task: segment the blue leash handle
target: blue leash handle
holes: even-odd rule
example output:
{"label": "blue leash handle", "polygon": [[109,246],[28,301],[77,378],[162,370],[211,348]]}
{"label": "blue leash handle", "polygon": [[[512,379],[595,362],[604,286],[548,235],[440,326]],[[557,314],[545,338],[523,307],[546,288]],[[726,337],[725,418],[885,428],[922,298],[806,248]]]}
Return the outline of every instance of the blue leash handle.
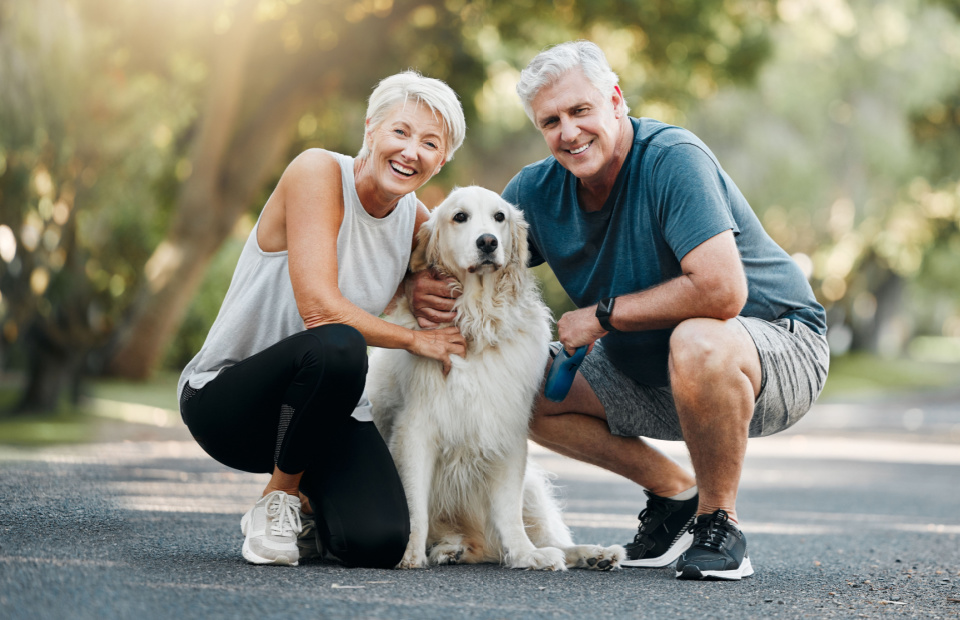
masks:
{"label": "blue leash handle", "polygon": [[582,346],[577,349],[571,357],[563,347],[554,358],[544,388],[544,396],[551,401],[560,402],[566,397],[571,387],[575,374],[587,352],[587,346]]}

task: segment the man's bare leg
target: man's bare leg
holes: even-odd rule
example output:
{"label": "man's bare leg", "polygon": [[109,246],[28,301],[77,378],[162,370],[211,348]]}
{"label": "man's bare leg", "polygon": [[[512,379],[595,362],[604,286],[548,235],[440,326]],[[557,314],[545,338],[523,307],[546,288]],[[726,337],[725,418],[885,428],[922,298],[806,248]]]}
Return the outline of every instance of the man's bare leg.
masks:
{"label": "man's bare leg", "polygon": [[691,488],[695,483],[694,478],[675,462],[639,437],[622,437],[613,435],[608,428],[603,407],[586,380],[578,372],[567,398],[558,404],[538,395],[531,427],[531,438],[539,444],[563,455],[595,465],[625,477],[660,497],[670,497]]}
{"label": "man's bare leg", "polygon": [[698,514],[709,514],[719,509],[726,511],[731,519],[736,521],[736,499],[755,400],[760,390],[762,375],[759,356],[750,336],[736,319],[725,321],[701,318],[684,321],[673,331],[670,344],[670,378],[679,419],[697,478],[700,496]]}

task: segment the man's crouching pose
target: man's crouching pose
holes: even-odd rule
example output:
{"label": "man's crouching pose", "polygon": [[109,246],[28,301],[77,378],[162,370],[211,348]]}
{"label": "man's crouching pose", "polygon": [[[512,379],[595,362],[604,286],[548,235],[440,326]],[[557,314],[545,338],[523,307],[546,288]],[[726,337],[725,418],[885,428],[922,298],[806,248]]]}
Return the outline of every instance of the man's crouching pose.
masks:
{"label": "man's crouching pose", "polygon": [[[530,434],[535,441],[559,453],[606,468],[641,485],[649,498],[623,566],[662,567],[677,561],[676,576],[682,579],[739,579],[753,573],[743,533],[737,527],[736,498],[748,438],[768,435],[787,429],[807,412],[825,384],[829,361],[824,312],[799,267],[765,232],[753,210],[707,146],[689,131],[647,118],[631,118],[615,73],[596,44],[576,40],[541,52],[522,73],[517,89],[527,113],[544,138],[553,156],[523,168],[501,195],[522,210],[530,226],[530,267],[547,262],[578,309],[564,314],[558,322],[559,347],[592,346],[565,400],[557,404],[539,396]],[[421,324],[451,320],[452,300],[445,281],[420,277],[415,298]],[[684,440],[690,452],[695,478],[641,438]]]}

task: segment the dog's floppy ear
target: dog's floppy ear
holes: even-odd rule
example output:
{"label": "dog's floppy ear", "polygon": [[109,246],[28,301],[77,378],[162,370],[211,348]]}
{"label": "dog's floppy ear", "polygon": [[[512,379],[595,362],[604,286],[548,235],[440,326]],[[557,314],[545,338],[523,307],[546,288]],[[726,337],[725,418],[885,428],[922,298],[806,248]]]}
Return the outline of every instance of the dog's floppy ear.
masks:
{"label": "dog's floppy ear", "polygon": [[512,268],[525,269],[529,259],[528,226],[521,210],[507,203],[512,213],[510,231],[512,239],[512,251],[507,261],[508,267]]}
{"label": "dog's floppy ear", "polygon": [[525,284],[529,276],[527,268],[529,249],[527,237],[528,231],[528,225],[523,216],[521,211],[508,203],[504,206],[511,211],[510,222],[511,248],[510,254],[506,259],[502,277],[498,288],[505,294],[514,295],[525,289]]}
{"label": "dog's floppy ear", "polygon": [[417,234],[417,244],[411,254],[409,267],[411,272],[415,273],[423,270],[435,265],[438,260],[438,252],[436,240],[436,217],[432,216],[422,224]]}

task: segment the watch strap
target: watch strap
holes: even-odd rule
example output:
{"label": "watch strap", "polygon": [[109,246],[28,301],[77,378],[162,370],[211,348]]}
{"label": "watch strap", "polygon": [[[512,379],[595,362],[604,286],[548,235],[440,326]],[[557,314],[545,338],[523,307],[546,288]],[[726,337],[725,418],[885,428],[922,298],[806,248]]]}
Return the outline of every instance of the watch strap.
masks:
{"label": "watch strap", "polygon": [[595,315],[603,329],[609,332],[619,331],[610,324],[610,319],[613,309],[616,297],[609,297],[601,300],[598,303]]}

